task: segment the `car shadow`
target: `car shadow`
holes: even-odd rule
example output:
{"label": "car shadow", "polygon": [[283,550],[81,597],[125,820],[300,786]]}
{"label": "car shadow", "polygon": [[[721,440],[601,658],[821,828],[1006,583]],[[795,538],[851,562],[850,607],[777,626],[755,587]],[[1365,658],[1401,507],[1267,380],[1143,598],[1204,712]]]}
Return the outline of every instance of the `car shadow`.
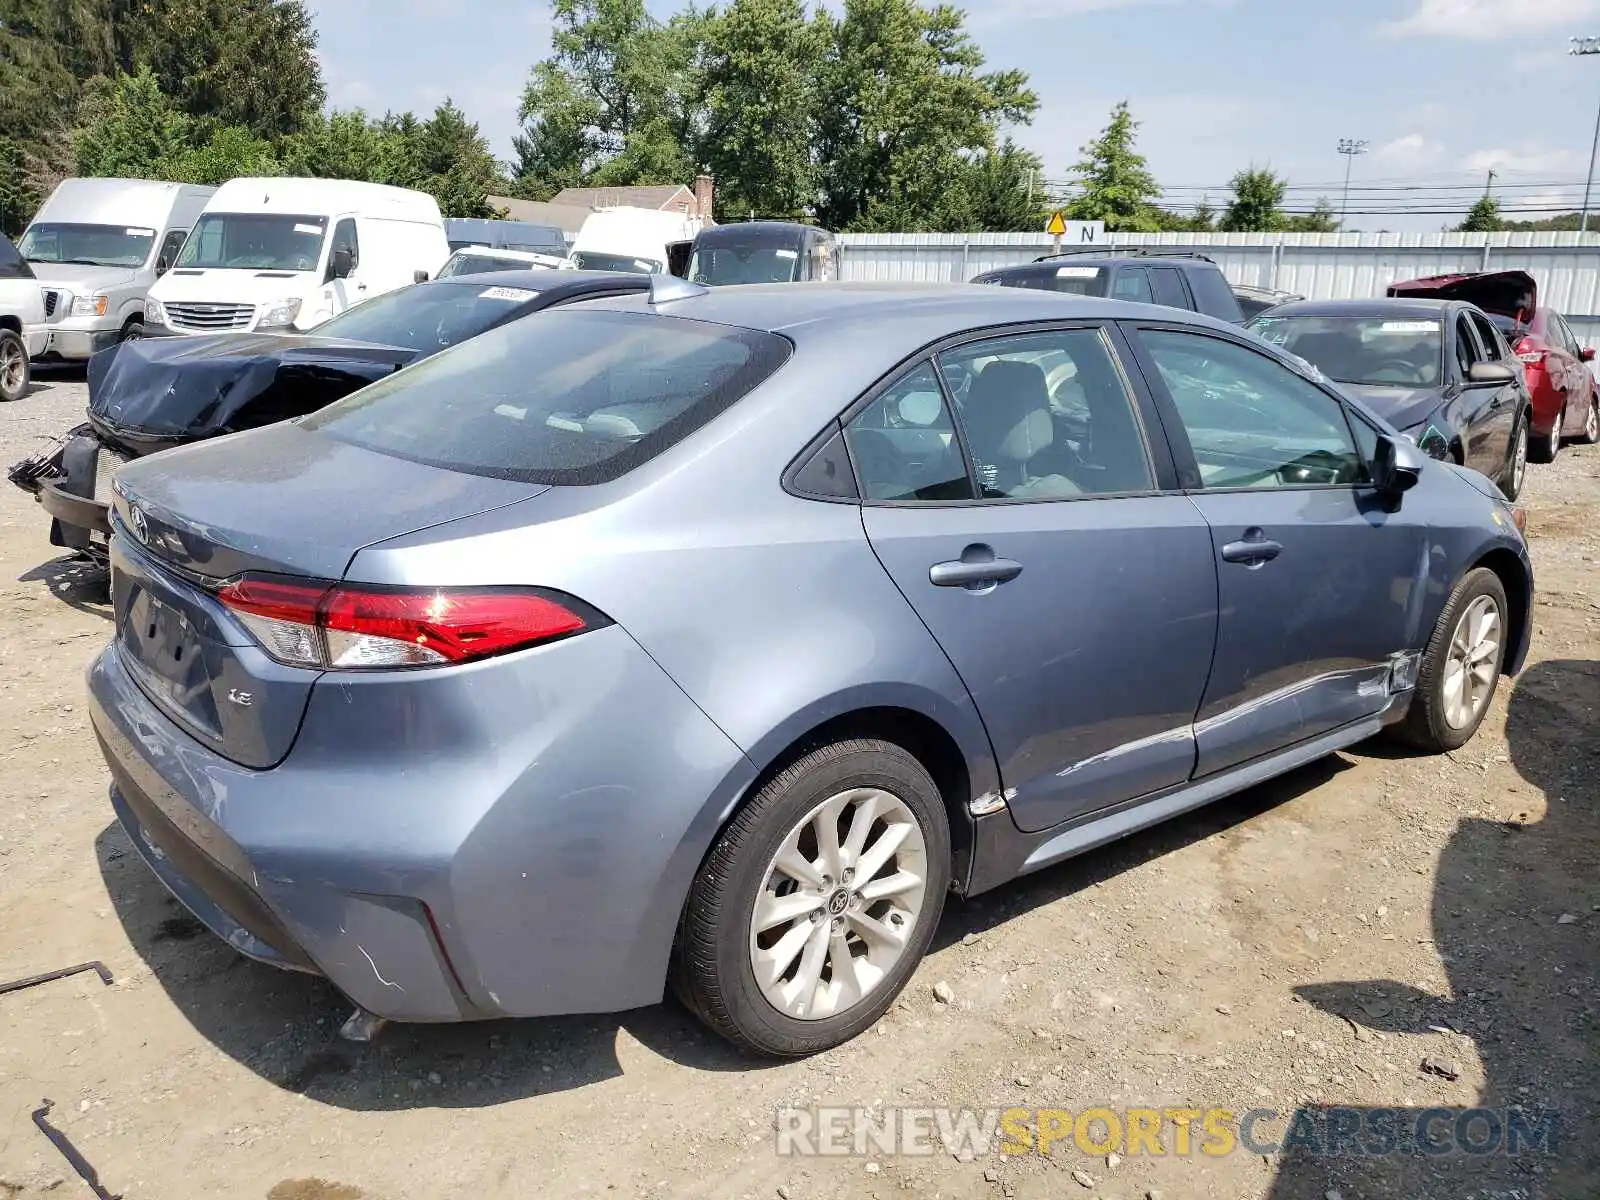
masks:
{"label": "car shadow", "polygon": [[[352,1006],[326,980],[267,967],[243,957],[216,938],[164,889],[113,821],[96,839],[97,860],[111,904],[134,948],[170,998],[199,1033],[228,1056],[281,1088],[351,1110],[397,1110],[424,1106],[471,1108],[586,1086],[624,1073],[617,1050],[624,1035],[683,1067],[703,1071],[755,1071],[774,1065],[734,1050],[674,1002],[618,1014],[441,1025],[390,1025],[365,1047],[341,1041],[336,1033]],[[935,950],[1244,822],[1329,781],[1352,764],[1333,757],[961,904],[948,904],[933,946]]]}
{"label": "car shadow", "polygon": [[109,592],[109,573],[106,568],[76,555],[67,555],[42,563],[18,576],[18,582],[44,582],[53,595],[71,608],[109,620],[113,617]]}
{"label": "car shadow", "polygon": [[1016,916],[1099,885],[1123,873],[1241,825],[1335,779],[1354,765],[1344,754],[1331,755],[1249,789],[1118,840],[1098,849],[1013,881],[966,901],[951,900],[929,952],[946,948],[968,936],[983,933]]}
{"label": "car shadow", "polygon": [[[1511,763],[1522,778],[1544,794],[1543,817],[1535,800],[1505,821],[1463,818],[1440,855],[1432,906],[1433,939],[1449,984],[1444,996],[1391,980],[1337,981],[1296,989],[1303,999],[1358,1026],[1390,1034],[1420,1034],[1445,1026],[1471,1038],[1486,1078],[1474,1108],[1407,1109],[1380,1094],[1371,1106],[1341,1110],[1325,1104],[1304,1105],[1278,1129],[1297,1129],[1296,1147],[1281,1158],[1270,1200],[1318,1200],[1336,1193],[1345,1198],[1504,1196],[1520,1198],[1600,1196],[1600,1146],[1590,1134],[1600,1082],[1600,954],[1600,879],[1595,852],[1600,839],[1600,662],[1571,660],[1541,662],[1521,675],[1510,698],[1507,727]],[[1484,1153],[1370,1153],[1385,1140],[1368,1136],[1386,1111],[1395,1113],[1394,1126],[1415,1145],[1418,1119],[1432,1118],[1423,1136],[1461,1138]],[[1399,1091],[1423,1090],[1420,1061],[1397,1063],[1417,1081]],[[1343,1139],[1342,1154],[1328,1143],[1336,1122],[1360,1136]],[[1522,1154],[1511,1154],[1512,1129],[1524,1130]]]}
{"label": "car shadow", "polygon": [[271,968],[243,957],[213,935],[170,895],[133,849],[119,824],[112,822],[96,838],[97,860],[111,904],[137,954],[193,1027],[222,1052],[276,1086],[334,1106],[363,1112],[425,1107],[479,1107],[582,1087],[623,1074],[618,1044],[626,1036],[682,1066],[701,1071],[754,1070],[768,1064],[740,1054],[673,1003],[618,1014],[435,1025],[389,1024],[367,1045],[340,1040],[338,1030],[353,1006],[325,979]]}

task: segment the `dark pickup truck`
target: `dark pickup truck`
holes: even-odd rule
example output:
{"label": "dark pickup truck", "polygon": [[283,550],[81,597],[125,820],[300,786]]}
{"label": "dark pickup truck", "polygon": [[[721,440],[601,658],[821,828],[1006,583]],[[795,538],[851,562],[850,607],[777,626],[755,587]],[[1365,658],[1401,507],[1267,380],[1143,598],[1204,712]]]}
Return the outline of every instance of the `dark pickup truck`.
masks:
{"label": "dark pickup truck", "polygon": [[1046,256],[1028,264],[997,269],[975,276],[973,283],[1046,290],[1165,306],[1200,312],[1239,325],[1246,320],[1237,297],[1220,268],[1206,256],[1150,250],[1122,254],[1086,251]]}

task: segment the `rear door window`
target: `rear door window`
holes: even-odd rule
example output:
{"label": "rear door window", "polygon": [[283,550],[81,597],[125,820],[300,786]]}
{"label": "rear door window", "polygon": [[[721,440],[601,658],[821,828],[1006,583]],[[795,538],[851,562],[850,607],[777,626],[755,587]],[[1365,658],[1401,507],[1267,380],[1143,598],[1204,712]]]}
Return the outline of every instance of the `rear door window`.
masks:
{"label": "rear door window", "polygon": [[1222,271],[1209,263],[1197,263],[1186,272],[1187,281],[1193,293],[1198,311],[1231,322],[1239,322],[1244,317],[1237,298]]}
{"label": "rear door window", "polygon": [[1156,304],[1175,308],[1192,309],[1192,304],[1182,278],[1182,274],[1177,268],[1163,267],[1150,269],[1151,283]]}
{"label": "rear door window", "polygon": [[901,503],[974,499],[973,491],[954,424],[932,364],[924,362],[888,387],[849,423],[844,432],[862,496],[864,500]]}
{"label": "rear door window", "polygon": [[1146,270],[1137,266],[1119,270],[1113,285],[1112,298],[1141,303],[1155,303]]}
{"label": "rear door window", "polygon": [[309,417],[301,425],[357,446],[449,470],[536,483],[593,484],[615,479],[669,448],[731,406],[779,369],[792,353],[788,340],[767,332],[654,315],[561,309],[496,328],[397,374]]}

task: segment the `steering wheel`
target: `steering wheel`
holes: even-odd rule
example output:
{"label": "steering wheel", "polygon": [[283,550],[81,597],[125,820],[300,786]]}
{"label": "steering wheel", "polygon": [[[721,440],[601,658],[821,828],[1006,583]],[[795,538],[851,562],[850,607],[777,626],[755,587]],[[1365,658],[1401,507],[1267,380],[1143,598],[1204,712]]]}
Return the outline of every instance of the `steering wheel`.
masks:
{"label": "steering wheel", "polygon": [[1396,382],[1419,382],[1420,369],[1416,363],[1407,360],[1395,358],[1379,362],[1371,368],[1371,374],[1376,375],[1392,368],[1397,369],[1411,378],[1394,381]]}

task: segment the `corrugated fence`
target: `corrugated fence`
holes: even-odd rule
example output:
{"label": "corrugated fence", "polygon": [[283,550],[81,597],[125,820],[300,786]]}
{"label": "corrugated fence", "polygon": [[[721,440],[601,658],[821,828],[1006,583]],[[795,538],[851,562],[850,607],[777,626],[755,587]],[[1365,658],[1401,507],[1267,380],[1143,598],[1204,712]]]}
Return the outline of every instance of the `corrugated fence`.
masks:
{"label": "corrugated fence", "polygon": [[[1479,234],[1108,234],[1105,247],[1163,247],[1204,254],[1215,260],[1232,282],[1287,290],[1318,299],[1381,296],[1390,282],[1439,274],[1516,268],[1528,270],[1538,281],[1542,303],[1563,311],[1584,344],[1600,344],[1600,233],[1550,232]],[[843,279],[964,282],[982,271],[1028,262],[1052,250],[1053,240],[1045,234],[975,233],[971,234],[851,234],[841,236]]]}

